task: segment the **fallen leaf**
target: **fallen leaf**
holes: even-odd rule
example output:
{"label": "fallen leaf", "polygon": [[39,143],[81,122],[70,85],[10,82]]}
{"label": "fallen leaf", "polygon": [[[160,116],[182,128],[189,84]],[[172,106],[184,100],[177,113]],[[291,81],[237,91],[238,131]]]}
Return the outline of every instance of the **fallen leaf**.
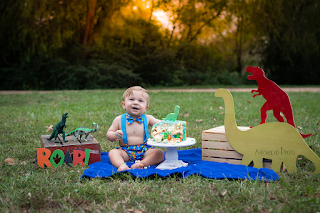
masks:
{"label": "fallen leaf", "polygon": [[225,191],[221,192],[221,195],[224,196],[226,195],[227,191],[228,190],[223,190]]}
{"label": "fallen leaf", "polygon": [[7,163],[9,165],[13,165],[17,163],[17,160],[12,158],[7,158],[6,160],[5,158],[5,163]]}
{"label": "fallen leaf", "polygon": [[185,117],[189,117],[189,112],[185,112],[183,116]]}
{"label": "fallen leaf", "polygon": [[301,126],[297,126],[297,128],[302,129],[302,127]]}
{"label": "fallen leaf", "polygon": [[196,119],[196,123],[199,123],[203,121],[203,119]]}
{"label": "fallen leaf", "polygon": [[53,125],[48,126],[50,127],[46,126],[45,127],[47,128],[46,132],[53,131]]}
{"label": "fallen leaf", "polygon": [[276,200],[276,197],[274,196],[270,196],[269,199],[272,200]]}
{"label": "fallen leaf", "polygon": [[317,198],[320,196],[320,193],[315,192],[315,193],[314,197]]}
{"label": "fallen leaf", "polygon": [[113,209],[116,210],[118,206],[118,203],[114,203],[112,206]]}
{"label": "fallen leaf", "polygon": [[265,208],[264,208],[259,212],[264,213],[270,213],[268,212],[270,211]]}
{"label": "fallen leaf", "polygon": [[224,109],[224,107],[220,106],[219,105],[219,109]]}
{"label": "fallen leaf", "polygon": [[216,101],[212,101],[213,104],[216,104]]}
{"label": "fallen leaf", "polygon": [[21,165],[27,165],[26,161],[24,161],[19,164]]}

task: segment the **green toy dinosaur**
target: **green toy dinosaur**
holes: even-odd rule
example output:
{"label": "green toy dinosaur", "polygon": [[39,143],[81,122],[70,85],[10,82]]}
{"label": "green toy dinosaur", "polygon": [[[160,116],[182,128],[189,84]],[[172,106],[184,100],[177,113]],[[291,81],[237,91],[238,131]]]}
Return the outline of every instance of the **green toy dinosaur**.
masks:
{"label": "green toy dinosaur", "polygon": [[174,113],[171,113],[166,116],[167,117],[162,119],[164,120],[169,121],[176,121],[177,118],[179,114],[179,109],[181,108],[177,105],[176,104]]}
{"label": "green toy dinosaur", "polygon": [[59,143],[58,139],[57,141],[58,134],[63,134],[63,138],[64,142],[68,142],[69,141],[65,140],[65,133],[63,129],[67,127],[66,122],[66,120],[68,113],[64,113],[62,116],[62,120],[55,125],[53,129],[53,131],[50,137],[46,139],[50,140],[54,137],[55,139],[55,143]]}
{"label": "green toy dinosaur", "polygon": [[74,141],[76,141],[77,137],[81,142],[82,137],[86,142],[87,140],[87,138],[89,134],[93,132],[97,132],[99,128],[98,124],[97,124],[94,122],[91,124],[96,127],[93,129],[88,128],[84,127],[80,127],[72,131],[65,135],[67,136],[72,135],[76,136],[74,137]]}

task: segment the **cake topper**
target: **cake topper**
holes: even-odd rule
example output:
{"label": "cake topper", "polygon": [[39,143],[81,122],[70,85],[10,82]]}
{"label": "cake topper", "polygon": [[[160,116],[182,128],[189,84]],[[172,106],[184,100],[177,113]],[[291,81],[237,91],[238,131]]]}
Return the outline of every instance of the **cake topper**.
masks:
{"label": "cake topper", "polygon": [[68,142],[65,138],[65,133],[63,129],[67,127],[66,122],[66,120],[68,113],[64,113],[62,116],[62,120],[55,125],[53,129],[53,131],[49,138],[46,139],[50,140],[54,137],[55,139],[55,143],[59,143],[58,139],[57,141],[58,134],[63,134],[63,138],[64,142]]}
{"label": "cake topper", "polygon": [[81,141],[82,137],[86,142],[87,140],[87,138],[90,133],[97,132],[99,129],[99,127],[97,123],[93,122],[92,124],[94,127],[94,129],[87,128],[85,127],[81,127],[77,128],[74,130],[66,134],[66,136],[73,135],[74,135],[74,140],[75,142],[77,138],[78,139]]}
{"label": "cake topper", "polygon": [[292,125],[282,122],[273,122],[261,124],[246,131],[239,130],[236,123],[233,98],[230,92],[224,89],[218,89],[214,96],[218,97],[222,97],[225,105],[225,117],[224,121],[226,137],[231,146],[238,152],[243,155],[242,164],[245,165],[249,165],[253,161],[255,168],[263,168],[263,158],[270,159],[272,160],[272,169],[279,173],[281,165],[283,162],[287,168],[288,172],[296,172],[296,162],[298,155],[303,155],[313,162],[316,167],[315,173],[320,173],[320,159],[309,147],[296,129]]}
{"label": "cake topper", "polygon": [[[246,72],[253,74],[246,77],[250,80],[256,80],[258,86],[258,90],[252,90],[251,93],[258,92],[258,94],[254,94],[253,97],[261,95],[267,100],[261,108],[261,124],[265,123],[267,118],[267,111],[273,110],[273,114],[276,119],[280,122],[284,122],[284,118],[280,115],[281,111],[284,115],[288,123],[295,127],[296,127],[294,121],[292,109],[289,97],[286,92],[285,92],[274,82],[265,77],[265,73],[261,68],[248,66]],[[303,138],[308,137],[313,134],[302,134],[300,133]]]}
{"label": "cake topper", "polygon": [[179,114],[179,110],[180,108],[177,104],[175,107],[174,113],[171,113],[166,116],[167,117],[162,119],[164,120],[169,121],[176,121],[177,118]]}

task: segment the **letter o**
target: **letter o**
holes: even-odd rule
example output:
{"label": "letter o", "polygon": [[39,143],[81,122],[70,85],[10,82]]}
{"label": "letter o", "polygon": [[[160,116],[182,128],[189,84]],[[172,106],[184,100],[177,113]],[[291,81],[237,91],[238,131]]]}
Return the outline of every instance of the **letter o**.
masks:
{"label": "letter o", "polygon": [[[56,149],[58,150],[56,150],[51,154],[50,159],[51,165],[55,168],[62,165],[64,162],[65,155],[64,154],[62,150]],[[57,165],[55,162],[53,158],[55,158],[53,157],[57,155],[61,158],[59,163]]]}

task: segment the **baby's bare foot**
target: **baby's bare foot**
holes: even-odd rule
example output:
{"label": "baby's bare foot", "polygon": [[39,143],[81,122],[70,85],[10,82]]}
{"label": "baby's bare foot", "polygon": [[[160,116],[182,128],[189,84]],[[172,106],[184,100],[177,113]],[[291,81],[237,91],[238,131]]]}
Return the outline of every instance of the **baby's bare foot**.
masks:
{"label": "baby's bare foot", "polygon": [[131,166],[131,169],[143,169],[144,167],[144,165],[142,163],[138,162],[136,163]]}
{"label": "baby's bare foot", "polygon": [[121,167],[120,165],[117,171],[120,172],[120,171],[129,170],[130,169],[125,162],[123,165],[122,163]]}

